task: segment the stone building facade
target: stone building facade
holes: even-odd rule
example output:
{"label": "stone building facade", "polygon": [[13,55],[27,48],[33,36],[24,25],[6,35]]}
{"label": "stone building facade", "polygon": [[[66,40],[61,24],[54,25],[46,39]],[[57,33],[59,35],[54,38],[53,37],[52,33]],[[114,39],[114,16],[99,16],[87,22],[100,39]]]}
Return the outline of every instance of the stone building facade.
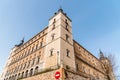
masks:
{"label": "stone building facade", "polygon": [[109,60],[101,53],[103,52],[100,53],[101,55],[100,59],[97,58],[93,55],[76,41],[73,38],[72,32],[72,28],[71,19],[66,15],[68,14],[64,13],[62,9],[59,9],[58,12],[55,13],[54,16],[49,19],[49,23],[47,27],[32,38],[26,42],[24,44],[24,40],[21,40],[21,43],[17,45],[11,50],[10,55],[7,62],[2,74],[1,79],[2,80],[56,80],[55,78],[55,74],[56,72],[60,72],[60,76],[58,80],[115,80],[113,70],[112,72],[112,68],[109,68],[110,64],[109,65]]}

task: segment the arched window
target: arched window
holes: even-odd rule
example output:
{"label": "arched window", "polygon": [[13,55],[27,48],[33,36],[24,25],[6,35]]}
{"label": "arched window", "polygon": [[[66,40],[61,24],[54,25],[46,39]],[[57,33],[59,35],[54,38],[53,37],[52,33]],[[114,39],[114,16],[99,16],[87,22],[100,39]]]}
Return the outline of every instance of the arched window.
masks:
{"label": "arched window", "polygon": [[29,76],[28,75],[28,69],[25,73],[25,77]]}
{"label": "arched window", "polygon": [[11,80],[11,76],[10,75],[9,80]]}
{"label": "arched window", "polygon": [[11,79],[14,80],[14,74]]}
{"label": "arched window", "polygon": [[15,76],[15,80],[17,80],[17,73]]}
{"label": "arched window", "polygon": [[20,78],[20,72],[18,75],[18,78]]}
{"label": "arched window", "polygon": [[25,77],[24,76],[24,72],[22,72],[22,74],[21,78]]}
{"label": "arched window", "polygon": [[38,68],[38,65],[35,69],[34,73],[36,73],[34,74],[38,73],[39,66]]}
{"label": "arched window", "polygon": [[33,69],[31,69],[30,72],[30,76],[34,75],[33,74]]}

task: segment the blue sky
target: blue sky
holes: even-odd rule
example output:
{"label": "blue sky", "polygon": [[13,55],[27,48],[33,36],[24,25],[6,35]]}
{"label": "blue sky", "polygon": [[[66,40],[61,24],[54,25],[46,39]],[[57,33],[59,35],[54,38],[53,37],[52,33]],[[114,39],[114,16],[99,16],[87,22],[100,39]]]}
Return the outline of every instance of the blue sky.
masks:
{"label": "blue sky", "polygon": [[71,0],[0,0],[0,74],[5,64],[7,59],[10,53],[9,53],[11,49],[14,45],[19,43],[20,40],[24,37],[25,37],[25,41],[29,40],[32,37],[47,26],[49,20],[59,8],[61,5],[63,9],[71,19],[72,21],[73,35],[75,40],[77,41],[93,54],[97,57],[98,57],[99,49],[101,49],[104,53],[108,54],[110,53],[114,55],[115,55],[115,59],[116,63],[119,67],[117,71],[116,70],[117,75],[120,75],[120,63],[119,65],[120,59],[120,42],[119,44],[120,38],[120,4],[119,6],[120,0]]}

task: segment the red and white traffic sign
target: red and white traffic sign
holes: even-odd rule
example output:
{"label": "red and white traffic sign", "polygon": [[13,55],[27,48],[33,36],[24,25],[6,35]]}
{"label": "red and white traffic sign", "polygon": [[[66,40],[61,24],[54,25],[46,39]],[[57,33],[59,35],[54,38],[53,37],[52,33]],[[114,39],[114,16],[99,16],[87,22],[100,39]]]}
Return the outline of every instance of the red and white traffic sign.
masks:
{"label": "red and white traffic sign", "polygon": [[60,72],[57,71],[55,74],[55,78],[58,79],[60,78]]}

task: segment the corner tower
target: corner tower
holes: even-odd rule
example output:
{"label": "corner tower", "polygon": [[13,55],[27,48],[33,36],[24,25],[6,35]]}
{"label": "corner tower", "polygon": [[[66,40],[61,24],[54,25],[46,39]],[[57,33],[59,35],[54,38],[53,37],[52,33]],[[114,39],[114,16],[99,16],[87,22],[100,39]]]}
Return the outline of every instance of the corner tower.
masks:
{"label": "corner tower", "polygon": [[51,19],[50,17],[48,28],[48,33],[46,37],[46,42],[45,57],[45,68],[56,66],[58,66],[71,69],[74,70],[75,70],[75,61],[74,52],[73,43],[72,28],[71,21],[69,17],[67,17],[66,13],[64,13],[62,9],[59,9],[57,13],[55,13],[55,14]]}

